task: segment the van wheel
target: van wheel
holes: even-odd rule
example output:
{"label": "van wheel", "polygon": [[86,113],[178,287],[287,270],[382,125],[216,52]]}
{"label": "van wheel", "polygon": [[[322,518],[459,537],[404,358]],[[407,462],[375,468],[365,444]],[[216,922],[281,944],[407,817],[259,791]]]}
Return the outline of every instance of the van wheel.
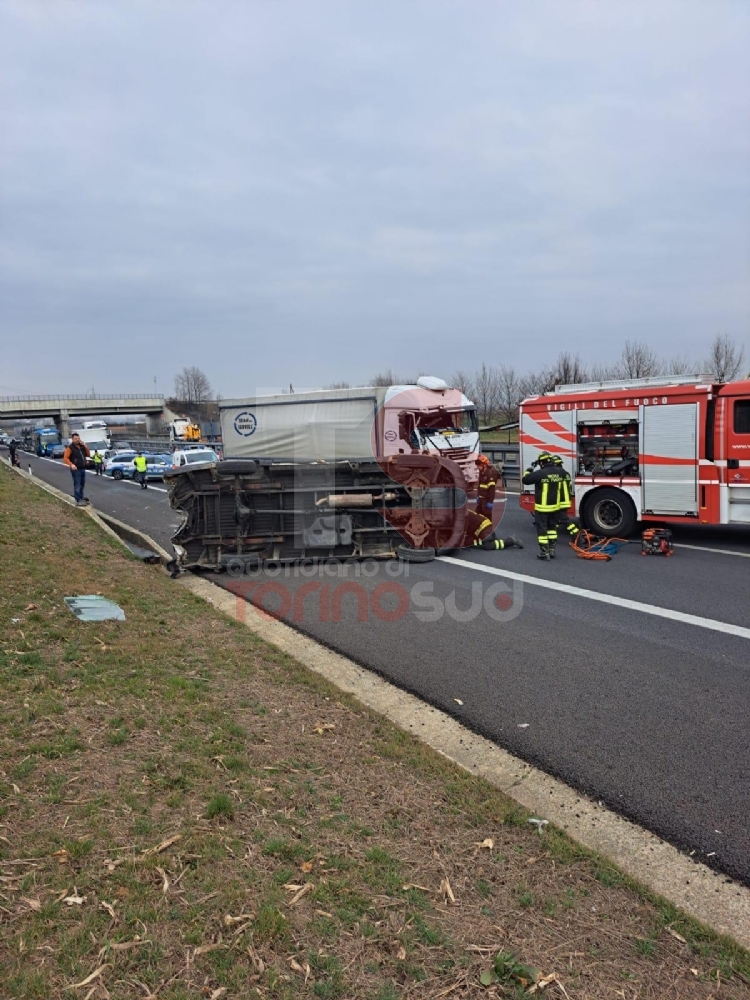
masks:
{"label": "van wheel", "polygon": [[398,546],[397,553],[399,559],[406,562],[417,563],[426,563],[434,560],[436,556],[435,548],[422,548],[418,549],[404,544]]}
{"label": "van wheel", "polygon": [[586,500],[582,516],[585,527],[596,534],[608,537],[627,537],[633,533],[637,522],[637,516],[634,505],[630,497],[620,489],[606,487],[598,490]]}
{"label": "van wheel", "polygon": [[116,480],[122,480],[123,478],[123,474],[122,470],[118,469],[114,469],[112,474],[112,478]]}

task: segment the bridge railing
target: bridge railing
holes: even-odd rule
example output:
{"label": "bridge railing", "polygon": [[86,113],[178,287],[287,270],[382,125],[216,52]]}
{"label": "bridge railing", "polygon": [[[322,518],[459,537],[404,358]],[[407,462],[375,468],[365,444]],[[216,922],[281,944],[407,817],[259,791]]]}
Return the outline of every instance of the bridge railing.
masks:
{"label": "bridge railing", "polygon": [[117,393],[113,394],[61,394],[6,396],[0,396],[0,403],[39,402],[48,402],[72,400],[80,401],[91,400],[91,402],[121,400],[156,400],[165,398],[157,394],[143,393]]}

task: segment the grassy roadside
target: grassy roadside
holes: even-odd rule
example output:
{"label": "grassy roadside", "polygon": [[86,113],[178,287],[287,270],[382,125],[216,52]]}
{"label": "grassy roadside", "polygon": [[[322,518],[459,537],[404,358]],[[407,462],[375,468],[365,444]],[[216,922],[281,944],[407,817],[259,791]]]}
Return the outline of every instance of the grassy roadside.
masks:
{"label": "grassy roadside", "polygon": [[[525,813],[492,788],[459,770],[179,588],[161,572],[128,557],[80,512],[66,507],[2,467],[0,471],[0,964],[0,995],[12,997],[219,997],[420,998],[528,995],[526,964],[552,979],[542,995],[573,998],[650,997],[750,999],[749,955],[632,885],[611,866],[579,849],[557,830],[536,834]],[[63,595],[101,592],[124,607],[127,622],[80,623],[62,605]],[[493,966],[498,951],[511,956]]]}

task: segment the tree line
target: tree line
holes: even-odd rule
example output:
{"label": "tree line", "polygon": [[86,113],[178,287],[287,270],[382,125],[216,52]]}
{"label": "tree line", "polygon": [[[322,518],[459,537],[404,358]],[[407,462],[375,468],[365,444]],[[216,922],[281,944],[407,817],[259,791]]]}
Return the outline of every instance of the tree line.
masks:
{"label": "tree line", "polygon": [[[553,391],[559,385],[670,375],[705,374],[720,382],[731,381],[743,375],[744,349],[725,334],[715,336],[705,360],[695,360],[686,355],[663,357],[642,341],[626,341],[619,358],[610,364],[588,364],[578,355],[563,350],[552,365],[523,373],[508,365],[491,366],[484,363],[475,371],[457,370],[448,381],[451,386],[459,389],[476,404],[480,424],[517,422],[520,402],[527,397]],[[415,379],[403,379],[390,369],[376,375],[369,385],[411,384]],[[346,383],[338,383],[330,388],[346,388]]]}
{"label": "tree line", "polygon": [[[479,421],[484,425],[494,423],[511,423],[517,421],[520,402],[527,397],[553,391],[557,385],[639,378],[666,375],[701,374],[710,375],[718,382],[731,381],[744,375],[745,350],[726,334],[719,334],[712,340],[706,359],[697,360],[685,355],[662,357],[643,341],[626,341],[619,358],[610,364],[588,364],[578,355],[563,350],[552,365],[523,373],[508,365],[491,366],[483,362],[476,371],[457,370],[448,381],[451,386],[459,389],[476,404]],[[199,367],[184,367],[175,377],[175,397],[169,402],[205,416],[212,415],[219,401],[219,394],[213,397],[209,379]],[[366,385],[383,386],[415,383],[416,377],[405,378],[391,368],[376,374]],[[351,388],[350,382],[340,381],[325,385],[327,389]],[[288,391],[294,392],[291,383]]]}

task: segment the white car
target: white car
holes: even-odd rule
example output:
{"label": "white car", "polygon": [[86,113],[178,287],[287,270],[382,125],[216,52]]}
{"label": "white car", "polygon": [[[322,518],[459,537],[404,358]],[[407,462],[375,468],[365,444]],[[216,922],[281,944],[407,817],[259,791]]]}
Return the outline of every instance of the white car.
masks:
{"label": "white car", "polygon": [[181,468],[189,464],[193,464],[215,462],[219,462],[219,457],[213,449],[199,446],[199,447],[176,449],[172,452],[172,466],[174,469]]}

